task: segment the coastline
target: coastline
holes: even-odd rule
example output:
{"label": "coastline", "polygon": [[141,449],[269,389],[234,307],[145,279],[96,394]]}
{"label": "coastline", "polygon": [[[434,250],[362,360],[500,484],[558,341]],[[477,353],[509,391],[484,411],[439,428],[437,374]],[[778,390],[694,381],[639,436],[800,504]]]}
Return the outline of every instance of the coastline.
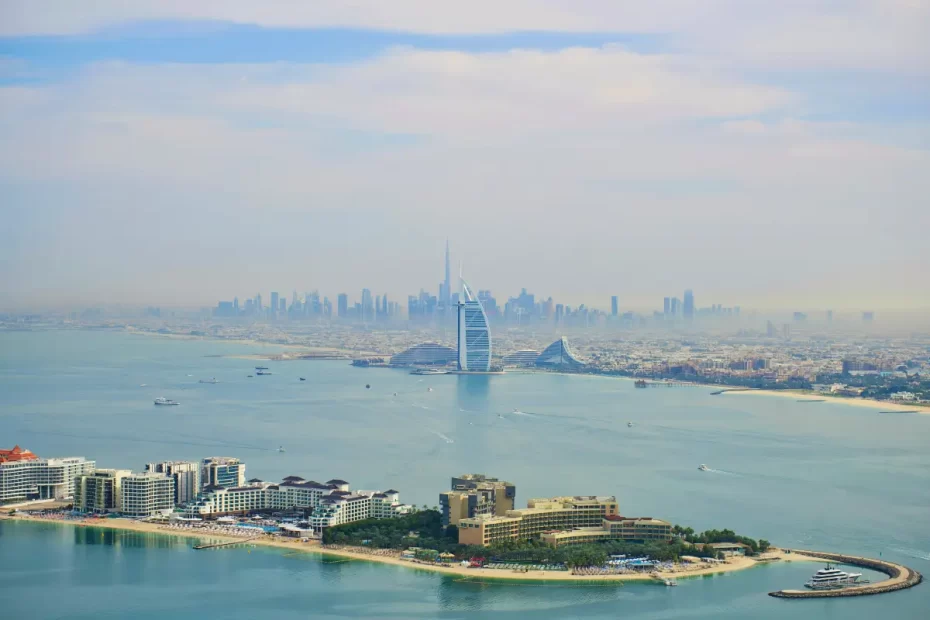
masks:
{"label": "coastline", "polygon": [[325,555],[353,560],[374,562],[458,577],[468,580],[573,582],[617,582],[632,581],[661,583],[664,579],[680,579],[727,573],[743,570],[777,560],[823,562],[823,559],[795,552],[787,555],[782,550],[773,550],[761,556],[761,561],[744,557],[731,557],[726,563],[709,566],[684,564],[676,565],[676,570],[652,573],[609,575],[574,575],[567,571],[539,571],[519,572],[511,570],[463,567],[459,564],[444,565],[401,559],[400,553],[382,555],[349,548],[324,548],[316,541],[304,543],[297,539],[270,540],[266,537],[254,539],[179,529],[171,529],[159,524],[120,518],[69,520],[20,515],[10,516],[2,514],[0,520],[58,524],[71,527],[87,527],[233,543],[238,543],[282,549],[295,552]]}
{"label": "coastline", "polygon": [[740,389],[741,388],[728,389],[724,387],[721,395],[757,395],[766,396],[789,397],[796,401],[823,401],[828,403],[843,404],[886,411],[905,412],[917,412],[921,414],[930,414],[930,408],[919,404],[905,404],[861,398],[838,397],[827,394],[812,394],[806,391],[780,390]]}

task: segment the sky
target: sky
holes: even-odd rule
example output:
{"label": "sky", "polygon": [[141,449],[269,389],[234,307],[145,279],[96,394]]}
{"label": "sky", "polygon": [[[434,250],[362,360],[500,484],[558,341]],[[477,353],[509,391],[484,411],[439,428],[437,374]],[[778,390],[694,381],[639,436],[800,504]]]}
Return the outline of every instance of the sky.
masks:
{"label": "sky", "polygon": [[628,309],[660,308],[662,297],[693,289],[698,307],[715,303],[765,309],[930,309],[930,4],[922,0],[660,0],[356,1],[0,0],[0,309],[116,303],[195,306],[272,291],[359,295],[363,287],[399,300],[423,288],[437,293],[446,238],[470,285],[504,299],[523,288],[560,302],[607,308],[612,294]]}

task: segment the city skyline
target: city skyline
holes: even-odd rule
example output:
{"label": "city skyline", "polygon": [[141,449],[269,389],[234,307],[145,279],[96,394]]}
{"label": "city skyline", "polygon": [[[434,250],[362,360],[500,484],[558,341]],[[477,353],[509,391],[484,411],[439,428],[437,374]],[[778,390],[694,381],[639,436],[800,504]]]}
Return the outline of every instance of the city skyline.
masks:
{"label": "city skyline", "polygon": [[651,307],[654,299],[689,288],[727,305],[761,308],[930,308],[930,289],[922,286],[930,261],[926,242],[930,120],[928,9],[922,3],[813,3],[773,4],[744,10],[733,0],[702,8],[621,2],[473,9],[402,0],[385,12],[333,1],[318,9],[268,2],[252,8],[222,2],[193,7],[140,0],[129,5],[103,1],[93,13],[56,5],[54,12],[21,0],[8,0],[0,5],[0,188],[2,203],[0,310],[97,303],[209,305],[233,292],[312,290],[339,292],[377,287],[394,299],[444,280],[434,267],[445,237],[462,249],[470,277],[484,289],[550,291],[566,303],[595,305],[616,294],[624,307]]}

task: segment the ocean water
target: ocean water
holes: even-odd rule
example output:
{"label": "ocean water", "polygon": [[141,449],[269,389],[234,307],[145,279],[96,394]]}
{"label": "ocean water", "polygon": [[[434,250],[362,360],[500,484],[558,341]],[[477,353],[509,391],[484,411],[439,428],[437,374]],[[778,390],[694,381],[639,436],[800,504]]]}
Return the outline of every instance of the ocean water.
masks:
{"label": "ocean water", "polygon": [[[624,515],[655,516],[700,529],[725,527],[784,546],[885,557],[930,573],[930,415],[897,414],[833,403],[797,403],[788,397],[711,396],[708,388],[634,389],[629,380],[542,374],[416,377],[398,370],[352,368],[343,361],[267,362],[274,375],[248,378],[257,362],[240,356],[278,351],[275,347],[204,341],[186,341],[108,332],[53,331],[0,333],[0,445],[20,444],[44,456],[84,455],[101,466],[141,469],[147,461],[229,455],[245,459],[249,475],[272,481],[291,474],[322,481],[342,477],[359,489],[398,488],[403,502],[433,506],[452,475],[479,471],[514,481],[518,499],[565,494],[615,494]],[[0,608],[31,617],[164,617],[164,613],[198,613],[203,617],[246,618],[272,611],[279,617],[360,618],[567,617],[707,618],[930,617],[930,585],[882,596],[840,600],[784,601],[766,596],[770,590],[799,587],[818,566],[804,563],[773,565],[727,575],[690,580],[673,589],[643,584],[617,586],[473,584],[409,569],[362,562],[334,562],[267,549],[232,549],[193,553],[183,539],[23,523],[0,523]],[[180,407],[154,407],[157,395],[179,400]],[[211,385],[196,382],[212,376],[222,383]]]}

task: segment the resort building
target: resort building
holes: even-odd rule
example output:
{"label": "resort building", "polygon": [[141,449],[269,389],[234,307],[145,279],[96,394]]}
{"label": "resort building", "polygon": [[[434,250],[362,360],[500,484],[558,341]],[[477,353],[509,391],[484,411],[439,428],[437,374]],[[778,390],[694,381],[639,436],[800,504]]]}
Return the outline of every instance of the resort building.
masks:
{"label": "resort building", "polygon": [[9,450],[0,450],[0,503],[38,499],[67,499],[74,495],[76,477],[83,474],[93,472],[95,468],[95,462],[79,457],[51,458],[46,459],[40,458],[29,450],[15,446]]}
{"label": "resort building", "polygon": [[195,461],[168,461],[164,462],[146,464],[145,471],[170,476],[174,481],[174,505],[183,505],[197,497],[202,488],[201,477],[201,464]]}
{"label": "resort building", "polygon": [[604,519],[618,515],[618,506],[616,498],[612,496],[574,496],[545,499],[530,499],[526,509],[508,510],[504,516],[481,515],[471,518],[460,520],[458,527],[460,544],[487,545],[505,541],[538,538],[543,534],[549,532],[601,526]]}
{"label": "resort building", "polygon": [[209,487],[183,509],[187,517],[212,518],[228,515],[270,511],[301,510],[311,511],[310,524],[317,530],[335,525],[366,519],[379,519],[393,517],[407,512],[410,508],[399,503],[399,492],[392,489],[387,491],[350,491],[348,482],[336,479],[321,483],[305,480],[296,476],[288,476],[279,485],[255,480],[244,486],[224,488]]}
{"label": "resort building", "polygon": [[571,350],[566,337],[562,337],[550,345],[541,353],[536,360],[535,365],[539,367],[558,369],[575,369],[583,367],[584,363],[579,359],[575,355]]}
{"label": "resort building", "polygon": [[209,457],[202,460],[202,481],[203,488],[212,487],[240,487],[245,485],[245,465],[238,458],[226,457]]}
{"label": "resort building", "polygon": [[542,541],[556,547],[570,545],[612,541],[612,540],[638,543],[671,541],[673,537],[671,524],[665,521],[648,517],[629,518],[615,515],[604,519],[601,526],[577,528],[572,530],[543,533],[540,537]]}
{"label": "resort building", "polygon": [[458,305],[458,367],[459,371],[486,372],[490,371],[491,365],[491,336],[487,317],[479,300],[473,296],[468,286],[462,280],[464,302]]}
{"label": "resort building", "polygon": [[503,358],[502,363],[504,367],[528,368],[535,366],[539,353],[537,350],[521,350],[505,355]]}
{"label": "resort building", "polygon": [[455,349],[435,343],[422,343],[414,346],[390,358],[390,366],[408,367],[406,366],[445,366],[455,363],[458,357],[458,353]]}
{"label": "resort building", "polygon": [[465,474],[460,477],[451,479],[451,491],[441,492],[439,498],[439,503],[442,515],[442,525],[459,525],[460,520],[486,514],[502,516],[514,508],[516,485],[480,474]]}
{"label": "resort building", "polygon": [[75,481],[74,498],[74,509],[81,512],[107,513],[119,511],[122,506],[121,501],[122,479],[132,474],[129,470],[99,469],[91,473],[78,476]]}
{"label": "resort building", "polygon": [[126,516],[142,518],[172,511],[175,505],[175,478],[163,474],[151,472],[129,474],[120,480],[120,513]]}

